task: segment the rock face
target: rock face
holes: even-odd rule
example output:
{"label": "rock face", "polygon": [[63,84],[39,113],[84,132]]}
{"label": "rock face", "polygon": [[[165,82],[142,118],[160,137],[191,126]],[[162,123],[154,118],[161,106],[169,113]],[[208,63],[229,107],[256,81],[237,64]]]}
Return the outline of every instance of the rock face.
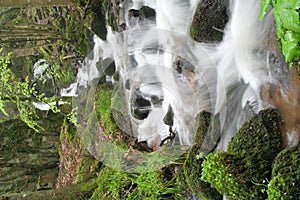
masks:
{"label": "rock face", "polygon": [[5,121],[0,124],[0,173],[0,195],[10,193],[27,192],[32,191],[54,189],[55,187],[58,171],[59,156],[58,152],[60,128],[63,120],[62,115],[55,115],[51,113],[47,118],[40,118],[41,126],[45,129],[38,133],[35,132],[19,119]]}
{"label": "rock face", "polygon": [[195,41],[200,42],[207,42],[212,43],[221,42],[223,35],[222,31],[225,27],[227,22],[228,22],[228,18],[227,9],[229,2],[228,0],[202,0],[199,4],[195,13],[191,26],[190,33],[191,31],[191,36]]}

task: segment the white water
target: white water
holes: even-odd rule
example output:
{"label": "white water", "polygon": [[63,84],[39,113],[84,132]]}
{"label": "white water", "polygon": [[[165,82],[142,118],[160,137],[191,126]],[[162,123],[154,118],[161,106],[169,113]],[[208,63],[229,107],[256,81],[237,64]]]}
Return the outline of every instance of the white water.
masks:
{"label": "white water", "polygon": [[[262,86],[268,83],[281,84],[283,89],[290,75],[281,64],[280,56],[274,47],[274,35],[275,27],[271,10],[261,22],[259,18],[259,8],[260,0],[232,0],[230,6],[230,20],[224,32],[224,40],[219,44],[204,44],[193,42],[189,35],[189,29],[194,11],[199,1],[193,0],[133,0],[123,2],[120,6],[123,12],[119,20],[127,25],[126,31],[120,33],[114,32],[108,27],[107,41],[101,41],[98,37],[94,36],[95,46],[93,52],[93,59],[86,59],[85,64],[78,74],[78,83],[72,86],[87,87],[90,82],[101,74],[97,71],[96,63],[100,60],[110,57],[115,60],[116,68],[120,75],[120,81],[114,81],[117,93],[125,93],[124,102],[121,102],[122,108],[118,107],[131,117],[133,131],[123,130],[138,138],[139,141],[147,141],[149,146],[156,149],[162,140],[169,136],[169,126],[164,124],[163,119],[167,112],[170,104],[174,112],[174,124],[172,128],[177,132],[175,144],[185,145],[189,146],[193,144],[194,130],[195,130],[194,119],[199,112],[206,110],[218,116],[219,126],[217,128],[221,138],[218,148],[225,150],[229,140],[247,119],[260,110],[268,106],[261,98]],[[131,115],[132,107],[130,103],[136,89],[140,90],[144,98],[151,102],[151,106],[143,109],[151,109],[148,117],[143,120],[138,120]],[[156,18],[142,20],[128,16],[128,9],[139,9],[143,6],[148,6],[156,10]],[[177,73],[175,63],[179,59],[187,63],[182,69],[183,73]],[[151,99],[151,95],[163,99],[162,105],[156,105]],[[130,89],[125,88],[126,82],[130,82]],[[276,62],[270,62],[273,58]]]}

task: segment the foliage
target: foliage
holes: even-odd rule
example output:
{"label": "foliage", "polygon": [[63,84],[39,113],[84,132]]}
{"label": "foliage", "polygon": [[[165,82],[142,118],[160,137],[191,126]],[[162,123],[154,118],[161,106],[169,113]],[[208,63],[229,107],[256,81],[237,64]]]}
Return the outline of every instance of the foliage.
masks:
{"label": "foliage", "polygon": [[14,73],[9,69],[10,59],[10,53],[9,55],[0,57],[0,75],[1,79],[0,86],[0,109],[4,114],[8,115],[5,110],[5,102],[13,102],[16,106],[19,112],[20,118],[31,128],[37,131],[41,127],[37,124],[36,120],[38,117],[35,109],[31,103],[32,97],[34,93],[35,99],[41,102],[46,102],[48,99],[42,94],[38,95],[34,87],[30,88],[30,84],[29,77],[27,77],[22,81],[17,79]]}
{"label": "foliage", "polygon": [[266,199],[267,180],[270,180],[271,176],[272,164],[275,157],[282,149],[282,141],[280,127],[280,119],[276,110],[272,109],[268,109],[260,112],[243,125],[241,129],[237,132],[228,145],[228,152],[218,152],[214,154],[210,154],[203,162],[202,176],[202,180],[208,182],[221,193],[226,195],[230,199]]}
{"label": "foliage", "polygon": [[282,48],[283,53],[287,62],[290,62],[297,67],[298,73],[300,73],[300,49],[299,45],[300,39],[300,22],[299,18],[300,8],[300,1],[298,0],[262,0],[261,4],[260,19],[262,19],[268,9],[270,3],[274,8],[274,17],[276,22],[277,32],[277,37],[281,40]]}
{"label": "foliage", "polygon": [[212,200],[223,199],[223,196],[219,193],[215,189],[211,187],[209,183],[205,182],[200,179],[202,171],[202,167],[201,167],[204,160],[204,157],[198,157],[201,153],[200,148],[201,150],[200,145],[196,144],[190,149],[187,157],[183,167],[186,182],[193,193],[195,193],[200,197],[205,200]]}
{"label": "foliage", "polygon": [[164,180],[163,176],[157,171],[150,172],[138,174],[130,174],[120,171],[113,170],[109,168],[105,168],[101,170],[101,171],[97,179],[98,188],[95,190],[91,200],[96,199],[123,199],[130,200],[147,199],[151,200],[164,199],[172,199],[178,192],[178,187],[172,183],[174,181],[168,181]]}
{"label": "foliage", "polygon": [[274,162],[274,166],[272,172],[272,179],[269,184],[267,192],[268,194],[268,199],[273,200],[281,199],[290,200],[300,198],[300,145],[293,147],[284,150],[277,155]]}

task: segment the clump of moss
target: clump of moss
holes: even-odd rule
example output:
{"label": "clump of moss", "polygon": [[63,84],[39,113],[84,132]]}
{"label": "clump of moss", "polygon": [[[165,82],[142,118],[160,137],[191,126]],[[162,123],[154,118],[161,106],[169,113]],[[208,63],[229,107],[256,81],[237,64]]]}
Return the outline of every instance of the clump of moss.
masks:
{"label": "clump of moss", "polygon": [[228,152],[218,152],[214,154],[210,154],[203,163],[202,180],[208,182],[221,193],[226,195],[230,199],[266,199],[267,195],[265,191],[267,187],[267,180],[270,180],[271,176],[272,164],[275,157],[283,148],[282,143],[283,145],[280,129],[280,118],[276,110],[272,109],[268,109],[262,111],[247,122],[241,128],[232,139],[228,146]]}
{"label": "clump of moss", "polygon": [[204,112],[201,112],[197,115],[195,120],[198,127],[197,128],[196,133],[194,138],[194,142],[198,144],[202,144],[206,136],[207,132],[209,129],[210,123],[211,125],[212,114],[206,111],[202,111]]}
{"label": "clump of moss", "polygon": [[286,149],[279,153],[275,159],[273,168],[272,173],[272,179],[269,184],[267,192],[268,194],[268,199],[274,200],[279,199],[289,200],[296,199],[300,197],[300,145]]}
{"label": "clump of moss", "polygon": [[177,186],[170,181],[166,181],[163,177],[158,170],[153,171],[139,174],[131,174],[117,170],[113,170],[106,167],[102,169],[97,179],[98,188],[95,190],[91,200],[96,199],[124,199],[128,200],[143,199],[174,199],[173,197],[179,192]]}
{"label": "clump of moss", "polygon": [[204,160],[204,156],[202,157],[201,149],[199,144],[196,144],[190,149],[186,160],[184,164],[184,173],[188,187],[190,188],[192,192],[197,194],[200,197],[205,200],[210,200],[208,199],[214,200],[223,199],[222,195],[221,194],[217,192],[217,190],[211,187],[210,184],[201,180],[202,167],[202,163]]}

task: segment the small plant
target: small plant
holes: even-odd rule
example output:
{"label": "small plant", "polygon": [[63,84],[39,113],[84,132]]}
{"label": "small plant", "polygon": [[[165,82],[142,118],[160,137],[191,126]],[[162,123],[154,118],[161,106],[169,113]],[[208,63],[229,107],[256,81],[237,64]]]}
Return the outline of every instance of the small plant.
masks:
{"label": "small plant", "polygon": [[299,16],[300,0],[262,0],[261,5],[260,15],[260,19],[264,19],[263,18],[267,11],[270,4],[274,9],[274,16],[276,23],[277,35],[281,42],[282,46],[283,56],[284,54],[286,62],[292,62],[290,66],[296,66],[299,74],[300,70],[300,49],[299,45],[300,39],[300,23]]}

